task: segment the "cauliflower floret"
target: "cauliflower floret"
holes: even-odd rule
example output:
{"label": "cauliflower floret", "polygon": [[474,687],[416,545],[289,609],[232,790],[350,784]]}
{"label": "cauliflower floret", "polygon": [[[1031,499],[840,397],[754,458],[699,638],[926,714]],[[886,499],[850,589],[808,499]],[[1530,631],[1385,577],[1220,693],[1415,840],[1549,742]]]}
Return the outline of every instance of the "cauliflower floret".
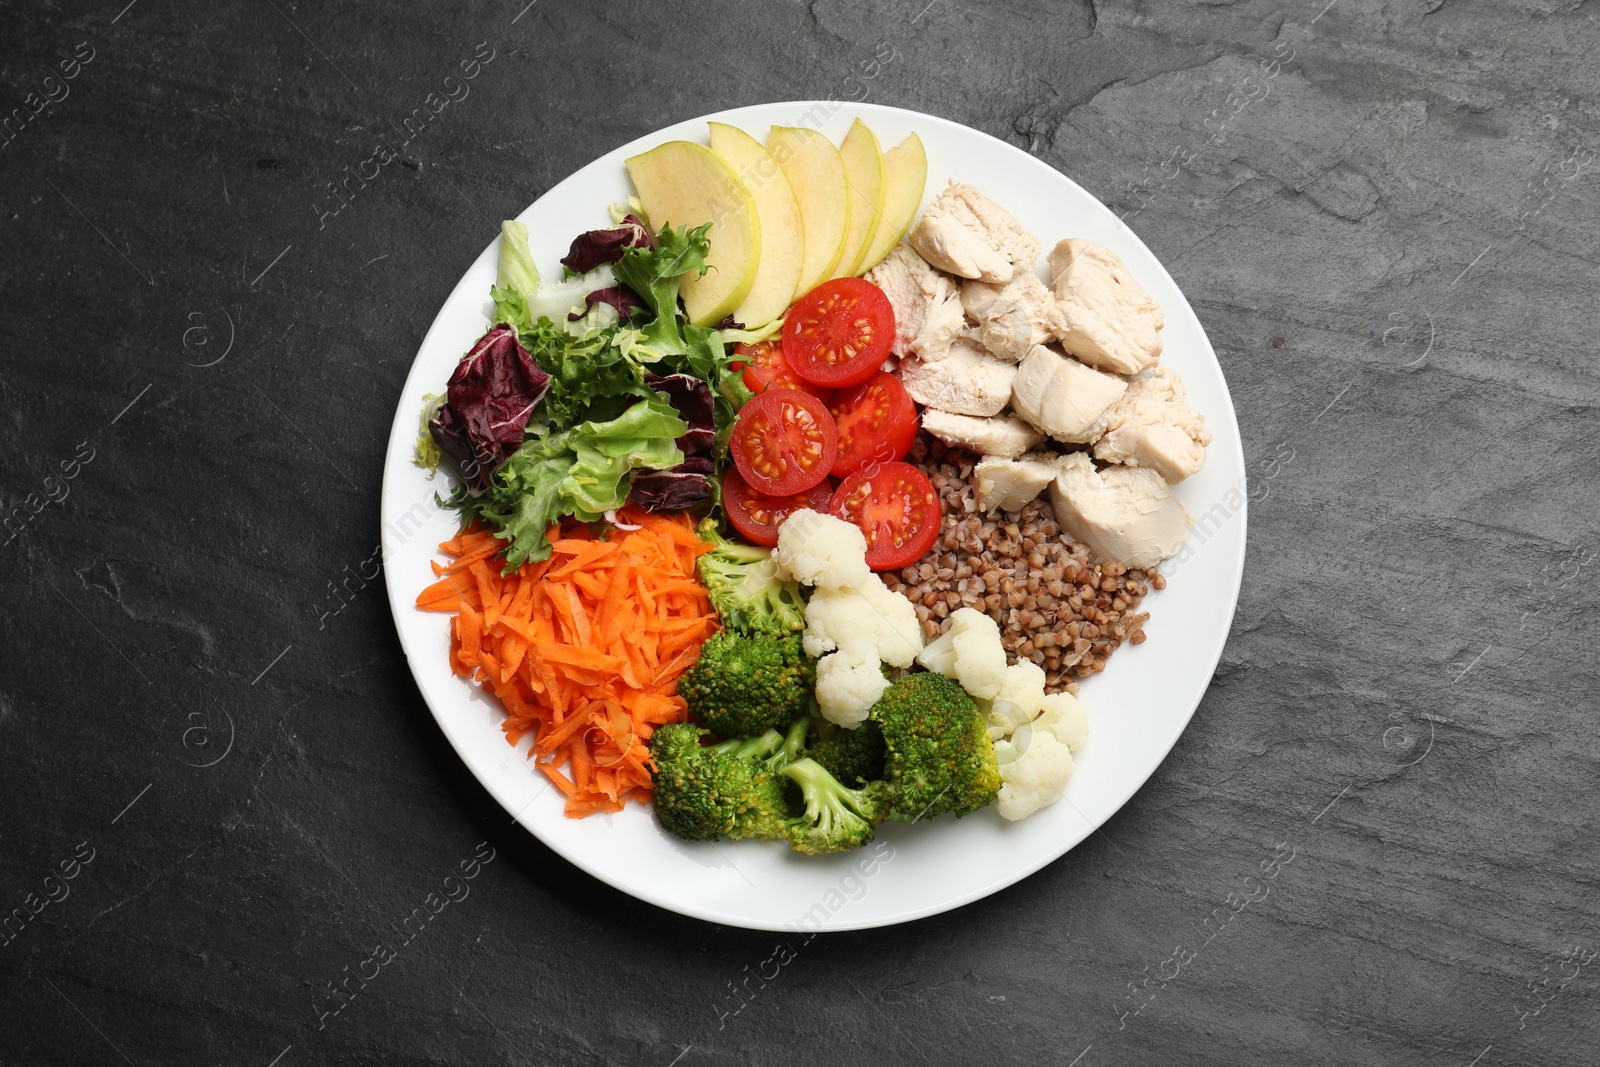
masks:
{"label": "cauliflower floret", "polygon": [[874,621],[879,656],[884,662],[896,667],[910,667],[923,646],[921,626],[916,615],[915,605],[905,596],[888,588],[879,576],[873,575],[872,580],[864,585],[860,590],[868,604]]}
{"label": "cauliflower floret", "polygon": [[1071,750],[1048,730],[1023,727],[1012,739],[996,742],[994,746],[1003,785],[998,796],[998,808],[1002,817],[1013,821],[1022,819],[1059,800],[1075,768]]}
{"label": "cauliflower floret", "polygon": [[1087,741],[1089,730],[1088,718],[1080,702],[1071,693],[1061,692],[1044,697],[1040,716],[1033,723],[1034,732],[1048,732],[1074,752],[1079,751]]}
{"label": "cauliflower floret", "polygon": [[989,705],[986,713],[991,735],[1008,736],[1025,723],[1032,721],[1039,712],[1045,697],[1046,674],[1042,668],[1030,660],[1023,659],[1006,668],[1000,690]]}
{"label": "cauliflower floret", "polygon": [[867,719],[870,710],[890,685],[882,670],[877,652],[869,638],[849,639],[835,651],[822,657],[817,664],[815,694],[821,714],[830,722],[845,728],[855,728]]}
{"label": "cauliflower floret", "polygon": [[780,527],[778,542],[770,557],[783,577],[792,578],[804,584],[825,588],[856,587],[872,574],[865,561],[866,545],[864,534],[853,523],[808,509],[802,509],[790,515]]}
{"label": "cauliflower floret", "polygon": [[997,624],[984,613],[972,608],[962,608],[952,613],[950,625],[940,637],[924,647],[917,659],[927,668],[957,680],[970,695],[981,700],[993,700],[1000,692],[1006,676],[1007,660]]}
{"label": "cauliflower floret", "polygon": [[971,629],[983,630],[992,627],[998,638],[998,626],[986,615],[976,609],[963,607],[951,614],[949,624],[942,635],[926,645],[917,660],[926,668],[952,678],[956,677],[956,656],[954,641],[957,635]]}
{"label": "cauliflower floret", "polygon": [[867,579],[852,587],[820,588],[812,596],[806,607],[806,628],[803,641],[806,654],[816,657],[840,647],[850,640],[861,638],[871,643],[882,661],[898,667],[909,667],[922,647],[921,632],[914,605],[904,596],[889,589],[878,576],[869,574]]}

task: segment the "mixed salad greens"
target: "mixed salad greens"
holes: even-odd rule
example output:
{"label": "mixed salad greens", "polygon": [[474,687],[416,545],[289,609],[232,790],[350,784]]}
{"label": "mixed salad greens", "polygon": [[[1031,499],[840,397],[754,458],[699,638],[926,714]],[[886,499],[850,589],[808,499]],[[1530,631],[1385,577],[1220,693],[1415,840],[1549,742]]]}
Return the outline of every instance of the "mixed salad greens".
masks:
{"label": "mixed salad greens", "polygon": [[457,366],[443,398],[431,398],[418,446],[418,462],[436,468],[441,452],[454,458],[464,479],[448,502],[469,517],[480,518],[507,541],[506,569],[549,556],[548,526],[564,516],[596,522],[625,505],[631,489],[642,506],[674,511],[712,498],[715,438],[730,429],[739,409],[750,396],[728,348],[750,334],[689,325],[677,304],[680,279],[704,271],[709,224],[693,229],[664,227],[654,235],[631,213],[616,228],[580,234],[563,262],[568,275],[560,285],[541,288],[522,223],[504,223],[497,281],[491,292],[497,322]]}

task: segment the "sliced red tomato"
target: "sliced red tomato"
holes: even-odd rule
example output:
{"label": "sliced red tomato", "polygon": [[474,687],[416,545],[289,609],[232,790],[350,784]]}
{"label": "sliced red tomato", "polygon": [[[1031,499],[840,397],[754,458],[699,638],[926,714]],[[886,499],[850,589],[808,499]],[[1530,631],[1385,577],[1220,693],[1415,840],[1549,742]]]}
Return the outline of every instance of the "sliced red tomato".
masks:
{"label": "sliced red tomato", "polygon": [[835,478],[843,478],[873,464],[900,460],[909,452],[916,436],[918,426],[916,406],[901,383],[894,375],[880,371],[861,384],[836,393],[829,406],[837,424],[839,443],[838,455],[831,473]]}
{"label": "sliced red tomato", "polygon": [[787,387],[798,388],[811,393],[827,403],[833,394],[832,390],[802,380],[795,374],[784,356],[781,341],[767,341],[754,344],[739,344],[736,349],[737,360],[732,365],[741,370],[744,383],[754,394],[758,395],[770,388]]}
{"label": "sliced red tomato", "polygon": [[833,492],[833,486],[825,479],[809,490],[784,497],[770,496],[752,489],[736,469],[729,469],[724,476],[721,500],[728,517],[739,534],[754,545],[776,546],[780,525],[795,511],[806,509],[827,513]]}
{"label": "sliced red tomato", "polygon": [[875,571],[901,568],[919,559],[929,551],[940,534],[941,514],[939,500],[928,477],[918,468],[902,462],[888,462],[863,469],[845,479],[834,493],[829,509],[831,514],[856,524],[863,532],[867,542],[866,563]]}
{"label": "sliced red tomato", "polygon": [[807,490],[826,479],[837,456],[837,430],[832,416],[820,399],[798,389],[770,389],[748,402],[738,413],[730,439],[730,451],[737,469],[751,488],[771,496],[787,496]]}
{"label": "sliced red tomato", "polygon": [[822,283],[799,299],[788,311],[781,337],[785,356],[794,373],[803,380],[825,387],[838,388],[861,383],[875,373],[888,355],[895,331],[894,311],[883,291],[872,283],[860,278],[839,278]]}

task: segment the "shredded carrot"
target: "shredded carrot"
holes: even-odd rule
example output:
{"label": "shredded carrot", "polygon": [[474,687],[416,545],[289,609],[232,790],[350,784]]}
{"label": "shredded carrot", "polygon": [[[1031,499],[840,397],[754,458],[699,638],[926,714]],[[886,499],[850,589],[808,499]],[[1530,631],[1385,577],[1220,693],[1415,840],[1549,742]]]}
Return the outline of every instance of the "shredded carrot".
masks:
{"label": "shredded carrot", "polygon": [[652,515],[631,507],[621,512],[621,521],[638,529],[612,529],[597,537],[585,524],[571,523],[551,528],[552,557],[503,576],[495,559],[506,543],[476,524],[440,546],[452,561],[433,567],[436,580],[416,597],[419,610],[452,612],[449,656],[452,670],[491,691],[505,708],[502,730],[511,744],[532,733],[531,759],[564,795],[569,818],[622,810],[629,799],[647,803],[652,791],[647,740],[658,725],[687,720],[686,706],[675,690],[679,676],[698,658],[700,645],[716,630],[716,616],[695,576],[694,561],[705,550],[687,517]]}

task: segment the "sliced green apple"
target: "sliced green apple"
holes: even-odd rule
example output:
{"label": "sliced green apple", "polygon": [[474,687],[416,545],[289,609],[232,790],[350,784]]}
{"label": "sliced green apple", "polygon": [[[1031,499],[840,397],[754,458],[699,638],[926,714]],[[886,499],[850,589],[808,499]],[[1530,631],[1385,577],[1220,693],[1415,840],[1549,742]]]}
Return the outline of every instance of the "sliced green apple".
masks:
{"label": "sliced green apple", "polygon": [[849,226],[840,260],[834,271],[834,277],[854,276],[860,272],[860,265],[871,243],[880,219],[884,201],[884,158],[876,136],[861,120],[856,119],[840,146],[839,153],[844,163],[850,203]]}
{"label": "sliced green apple", "polygon": [[857,268],[858,275],[877,265],[904,236],[915,217],[925,190],[927,170],[927,161],[924,148],[917,134],[911,133],[898,145],[884,153],[885,190],[881,217],[871,243]]}
{"label": "sliced green apple", "polygon": [[732,167],[754,199],[761,235],[761,252],[755,281],[742,303],[732,312],[733,318],[747,329],[763,327],[784,313],[795,297],[803,266],[805,246],[804,231],[799,204],[786,176],[768,151],[749,134],[733,126],[715,122],[709,124],[711,149]]}
{"label": "sliced green apple", "polygon": [[831,277],[840,259],[849,222],[849,203],[844,165],[837,149],[821,134],[808,128],[771,127],[766,146],[789,182],[799,204],[805,243],[802,267],[797,292],[802,294]]}
{"label": "sliced green apple", "polygon": [[708,271],[700,276],[684,276],[679,288],[691,324],[709,326],[727,317],[745,300],[755,281],[761,257],[761,231],[755,201],[734,170],[722,158],[705,146],[685,141],[671,141],[624,161],[643,206],[655,227],[694,227],[710,222]]}

